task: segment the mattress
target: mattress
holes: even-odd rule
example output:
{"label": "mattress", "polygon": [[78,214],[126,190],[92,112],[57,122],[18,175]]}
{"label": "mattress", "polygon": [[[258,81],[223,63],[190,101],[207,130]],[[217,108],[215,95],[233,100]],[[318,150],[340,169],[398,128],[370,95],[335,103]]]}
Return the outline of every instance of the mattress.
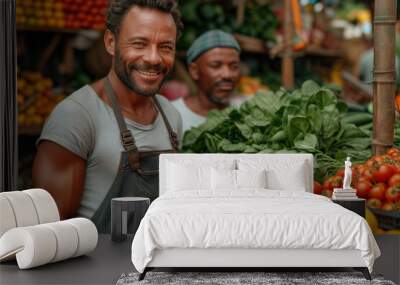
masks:
{"label": "mattress", "polygon": [[267,189],[248,189],[229,193],[222,192],[220,196],[201,194],[196,190],[166,193],[155,200],[142,220],[132,244],[132,258],[133,266],[141,273],[153,258],[155,250],[159,250],[176,248],[183,249],[319,249],[346,250],[359,250],[368,269],[372,271],[374,261],[380,254],[379,248],[365,219],[322,196],[300,191],[283,191]]}

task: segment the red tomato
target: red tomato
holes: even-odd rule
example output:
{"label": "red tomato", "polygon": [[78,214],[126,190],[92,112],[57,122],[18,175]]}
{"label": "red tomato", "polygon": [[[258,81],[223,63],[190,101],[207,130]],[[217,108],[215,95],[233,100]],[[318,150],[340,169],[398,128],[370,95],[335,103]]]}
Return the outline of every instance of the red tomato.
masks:
{"label": "red tomato", "polygon": [[328,178],[328,179],[324,181],[323,185],[323,189],[326,189],[333,190],[332,184],[331,182],[331,178]]}
{"label": "red tomato", "polygon": [[321,195],[331,198],[333,193],[332,190],[328,189],[323,189],[321,193]]}
{"label": "red tomato", "polygon": [[392,203],[385,203],[382,207],[381,209],[387,211],[392,211],[396,209],[395,205]]}
{"label": "red tomato", "polygon": [[373,157],[369,159],[366,163],[366,165],[367,167],[376,169],[379,168],[380,164],[382,164],[384,160],[381,156],[373,156]]}
{"label": "red tomato", "polygon": [[394,173],[399,173],[400,175],[400,164],[398,162],[394,162],[393,166],[392,164],[392,168],[394,171]]}
{"label": "red tomato", "polygon": [[382,207],[382,203],[379,199],[373,198],[371,198],[367,200],[367,206],[370,208],[375,208],[380,209]]}
{"label": "red tomato", "polygon": [[100,9],[98,8],[93,8],[91,11],[92,15],[96,15],[100,14]]}
{"label": "red tomato", "polygon": [[395,165],[391,163],[392,164],[388,164],[389,166],[392,170],[393,174],[396,174],[398,171],[398,167]]}
{"label": "red tomato", "polygon": [[385,164],[379,167],[379,169],[373,172],[373,177],[375,181],[380,182],[385,182],[389,180],[390,178],[394,173],[393,168]]}
{"label": "red tomato", "polygon": [[362,173],[362,177],[370,181],[373,180],[373,173],[371,169],[369,168],[365,168],[364,172]]}
{"label": "red tomato", "polygon": [[313,190],[314,194],[321,194],[322,190],[322,187],[320,183],[316,181],[314,181],[314,183]]}
{"label": "red tomato", "polygon": [[336,176],[339,176],[343,178],[344,176],[344,168],[342,168],[338,170],[336,174]]}
{"label": "red tomato", "polygon": [[400,155],[400,149],[398,148],[394,148],[394,147],[392,148],[387,151],[387,155],[392,156],[396,156]]}
{"label": "red tomato", "polygon": [[375,198],[381,200],[383,200],[385,196],[386,186],[384,183],[378,183],[374,185],[373,186],[369,193],[369,198]]}
{"label": "red tomato", "polygon": [[372,184],[367,180],[361,180],[357,183],[356,188],[357,192],[357,196],[358,196],[362,198],[368,198],[369,194],[370,190],[371,192]]}
{"label": "red tomato", "polygon": [[385,197],[388,202],[392,202],[394,203],[398,201],[400,201],[400,185],[396,185],[388,188],[385,193]]}
{"label": "red tomato", "polygon": [[331,183],[332,189],[336,188],[340,188],[342,187],[343,177],[339,176],[336,175],[336,176],[331,177]]}
{"label": "red tomato", "polygon": [[360,172],[361,173],[362,173],[366,170],[371,168],[365,164],[362,165],[358,168]]}
{"label": "red tomato", "polygon": [[389,180],[389,186],[394,186],[392,185],[400,184],[400,174],[394,174]]}
{"label": "red tomato", "polygon": [[69,11],[73,13],[75,13],[79,11],[79,4],[74,4],[67,6],[69,7]]}
{"label": "red tomato", "polygon": [[375,162],[373,159],[370,159],[366,161],[365,165],[370,168],[374,166]]}

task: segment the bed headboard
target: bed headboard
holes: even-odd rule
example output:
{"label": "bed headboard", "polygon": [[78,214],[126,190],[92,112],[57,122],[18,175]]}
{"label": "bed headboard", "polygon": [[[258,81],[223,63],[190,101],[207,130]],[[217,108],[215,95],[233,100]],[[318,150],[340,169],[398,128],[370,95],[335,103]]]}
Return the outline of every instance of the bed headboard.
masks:
{"label": "bed headboard", "polygon": [[240,159],[247,160],[261,160],[267,163],[286,162],[290,163],[294,162],[304,162],[305,171],[306,175],[305,179],[306,183],[306,192],[313,192],[313,158],[312,154],[222,154],[161,154],[159,162],[159,194],[161,195],[166,192],[166,188],[168,176],[168,167],[169,163],[178,163],[187,162],[193,165],[206,166],[211,166],[219,161],[223,161],[232,160],[232,162],[236,161]]}

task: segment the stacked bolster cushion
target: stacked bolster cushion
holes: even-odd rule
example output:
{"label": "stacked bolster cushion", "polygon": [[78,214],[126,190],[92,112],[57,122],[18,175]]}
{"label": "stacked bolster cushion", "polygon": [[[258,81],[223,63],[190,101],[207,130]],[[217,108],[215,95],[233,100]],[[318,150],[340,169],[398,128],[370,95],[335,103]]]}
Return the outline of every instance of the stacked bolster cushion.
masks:
{"label": "stacked bolster cushion", "polygon": [[97,246],[97,231],[95,226],[90,220],[82,218],[76,218],[68,220],[33,226],[15,228],[8,231],[0,238],[0,258],[8,261],[11,257],[16,256],[17,262],[20,269],[26,269],[82,255],[91,251]]}
{"label": "stacked bolster cushion", "polygon": [[0,261],[4,261],[16,258],[20,269],[26,269],[61,260],[82,255],[94,250],[97,244],[98,236],[97,230],[95,226],[90,220],[83,218],[78,218],[61,221],[59,215],[55,201],[47,191],[40,189],[29,189],[31,190],[8,192],[0,193]]}

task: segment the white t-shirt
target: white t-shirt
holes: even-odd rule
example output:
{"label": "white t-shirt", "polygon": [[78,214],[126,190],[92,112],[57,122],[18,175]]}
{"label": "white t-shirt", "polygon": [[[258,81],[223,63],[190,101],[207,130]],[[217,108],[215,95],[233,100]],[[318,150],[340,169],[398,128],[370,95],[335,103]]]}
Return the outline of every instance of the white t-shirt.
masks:
{"label": "white t-shirt", "polygon": [[177,109],[181,116],[182,120],[182,133],[186,132],[188,130],[193,127],[197,127],[198,126],[206,121],[206,117],[198,114],[194,112],[187,106],[182,97],[178,99],[171,102],[173,106]]}

